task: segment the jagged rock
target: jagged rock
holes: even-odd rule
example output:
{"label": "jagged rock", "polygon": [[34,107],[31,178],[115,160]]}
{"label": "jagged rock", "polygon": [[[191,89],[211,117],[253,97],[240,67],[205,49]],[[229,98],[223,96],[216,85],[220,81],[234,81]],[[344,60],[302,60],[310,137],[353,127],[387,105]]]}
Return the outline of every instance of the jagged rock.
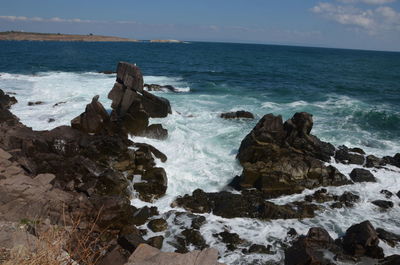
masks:
{"label": "jagged rock", "polygon": [[135,65],[124,62],[119,62],[117,66],[117,82],[125,86],[129,89],[141,92],[143,91],[143,77],[139,68]]}
{"label": "jagged rock", "polygon": [[364,155],[366,154],[364,150],[360,148],[356,147],[352,148],[347,149],[351,152],[360,154]]}
{"label": "jagged rock", "polygon": [[164,241],[164,237],[162,236],[155,236],[153,237],[152,237],[147,240],[147,244],[149,244],[149,245],[158,249],[161,249]]}
{"label": "jagged rock", "polygon": [[4,91],[0,89],[0,109],[4,109],[2,110],[9,109],[13,104],[17,103],[17,101],[15,97],[12,97],[4,93]]}
{"label": "jagged rock", "polygon": [[116,72],[114,71],[108,70],[104,70],[106,71],[100,71],[97,73],[101,73],[109,75],[110,74],[116,74]]}
{"label": "jagged rock", "polygon": [[381,228],[377,228],[376,231],[378,233],[378,237],[392,247],[395,247],[398,242],[399,244],[400,240],[400,235],[387,231]]}
{"label": "jagged rock", "polygon": [[231,112],[223,113],[220,116],[220,117],[226,119],[234,119],[243,118],[250,119],[254,119],[254,115],[250,112],[242,110],[240,111]]}
{"label": "jagged rock", "polygon": [[98,101],[99,97],[98,95],[92,98],[92,102],[86,106],[85,112],[75,118],[71,122],[71,127],[87,133],[98,133],[102,131],[106,126],[109,122],[109,116],[103,105]]}
{"label": "jagged rock", "polygon": [[55,121],[55,119],[54,118],[50,118],[46,121],[49,123],[51,123]]}
{"label": "jagged rock", "polygon": [[[350,149],[345,146],[340,146],[338,150],[335,152],[335,156],[334,156],[337,162],[339,162],[347,164],[354,164],[363,165],[365,160],[363,155],[360,155],[360,150],[356,149]],[[351,153],[355,151],[354,150],[359,151],[355,153]]]}
{"label": "jagged rock", "polygon": [[160,232],[166,230],[168,227],[168,223],[163,219],[154,219],[149,222],[147,226],[148,226],[148,228],[154,232]]}
{"label": "jagged rock", "polygon": [[131,253],[141,244],[146,243],[146,241],[142,238],[140,234],[136,233],[134,234],[130,233],[132,234],[123,235],[119,236],[118,240],[118,244],[123,248]]}
{"label": "jagged rock", "polygon": [[306,188],[315,188],[321,186],[338,186],[352,183],[334,167],[324,165],[323,161],[329,162],[330,158],[334,153],[334,148],[331,144],[320,141],[318,138],[310,134],[313,124],[312,115],[304,112],[297,113],[290,119],[283,123],[281,116],[275,116],[271,114],[265,115],[245,138],[242,142],[237,157],[243,167],[243,172],[241,176],[237,181],[240,189],[256,188],[271,198],[286,194],[298,193],[302,191]]}
{"label": "jagged rock", "polygon": [[172,206],[180,206],[193,213],[207,213],[211,212],[216,215],[226,218],[244,217],[249,218],[272,219],[283,219],[302,218],[313,217],[315,208],[311,205],[306,204],[280,205],[265,201],[265,200],[261,193],[252,191],[250,192],[244,192],[241,194],[233,194],[225,191],[214,193],[206,193],[199,189],[193,191],[192,196],[186,195],[176,199]]}
{"label": "jagged rock", "polygon": [[386,195],[384,196],[388,199],[390,199],[394,194],[388,190],[384,190],[386,189],[382,190],[381,189],[380,193]]}
{"label": "jagged rock", "polygon": [[156,148],[151,145],[143,143],[135,143],[132,145],[140,149],[137,149],[143,152],[147,152],[145,153],[151,152],[155,157],[159,159],[163,162],[166,162],[167,160],[167,156]]}
{"label": "jagged rock", "polygon": [[327,231],[321,228],[311,228],[306,236],[301,236],[294,242],[292,246],[285,250],[285,265],[303,265],[310,264],[327,265],[332,264],[331,260],[327,259],[325,254],[327,250],[335,253],[339,251],[333,240]]}
{"label": "jagged rock", "polygon": [[159,213],[156,207],[152,207],[144,206],[136,211],[133,216],[133,218],[132,218],[135,225],[141,225],[145,224],[150,217],[157,215],[159,215]]}
{"label": "jagged rock", "polygon": [[143,136],[150,138],[162,140],[165,140],[168,136],[168,130],[163,128],[161,124],[152,124],[146,128],[143,134]]}
{"label": "jagged rock", "polygon": [[167,178],[165,170],[162,168],[153,168],[146,171],[142,178],[143,182],[135,183],[133,188],[139,193],[139,197],[143,200],[147,201],[151,201],[159,198],[164,195],[167,189]]}
{"label": "jagged rock", "polygon": [[374,200],[376,201],[372,201],[371,203],[383,209],[386,209],[393,208],[394,205],[393,202],[384,200]]}
{"label": "jagged rock", "polygon": [[378,234],[377,233],[372,225],[369,221],[365,221],[359,224],[356,224],[347,229],[346,233],[343,238],[343,248],[345,252],[353,256],[357,257],[366,256],[379,259],[384,257],[383,250],[382,248],[378,246],[379,242]]}
{"label": "jagged rock", "polygon": [[206,218],[203,216],[198,215],[194,215],[191,222],[191,228],[196,229],[200,229],[201,226],[206,223]]}
{"label": "jagged rock", "polygon": [[395,154],[393,157],[387,156],[383,157],[383,161],[387,164],[389,164],[400,168],[400,153]]}
{"label": "jagged rock", "polygon": [[376,182],[376,180],[373,174],[368,170],[361,168],[354,168],[350,174],[350,178],[355,182]]}
{"label": "jagged rock", "polygon": [[53,107],[56,107],[62,104],[68,103],[65,101],[60,101],[62,102],[58,102],[53,105]]}
{"label": "jagged rock", "polygon": [[344,206],[349,207],[353,207],[355,202],[358,202],[360,198],[359,196],[354,194],[350,192],[345,192],[341,195],[340,196],[329,194],[326,189],[321,189],[313,193],[315,194],[305,196],[305,201],[311,202],[316,201],[314,202],[322,203],[331,201],[335,201],[335,203],[331,204],[332,209],[333,208],[341,208]]}
{"label": "jagged rock", "polygon": [[126,265],[201,265],[220,265],[217,263],[218,257],[218,251],[215,249],[205,249],[202,251],[195,251],[188,253],[184,254],[172,253],[161,252],[157,249],[152,247],[145,244],[141,244],[130,257]]}

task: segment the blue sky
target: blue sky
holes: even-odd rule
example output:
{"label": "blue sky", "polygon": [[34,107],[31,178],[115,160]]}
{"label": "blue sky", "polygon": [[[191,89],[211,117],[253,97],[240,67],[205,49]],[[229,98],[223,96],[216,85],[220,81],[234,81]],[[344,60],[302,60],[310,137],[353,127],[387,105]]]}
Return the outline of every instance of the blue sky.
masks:
{"label": "blue sky", "polygon": [[55,0],[14,0],[10,1],[0,0],[0,31],[17,30],[43,32],[110,35],[140,39],[174,39],[198,41],[217,41],[280,44],[347,48],[400,51],[400,0],[323,0],[319,1],[307,0],[190,0],[121,0],[107,1],[71,0],[67,1]]}

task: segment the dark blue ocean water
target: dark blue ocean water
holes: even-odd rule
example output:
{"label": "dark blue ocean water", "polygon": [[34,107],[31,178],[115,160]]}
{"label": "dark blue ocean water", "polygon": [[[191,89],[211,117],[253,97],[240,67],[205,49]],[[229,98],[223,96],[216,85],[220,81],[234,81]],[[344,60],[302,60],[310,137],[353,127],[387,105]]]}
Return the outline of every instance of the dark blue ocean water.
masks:
{"label": "dark blue ocean water", "polygon": [[[115,69],[118,61],[126,61],[137,64],[143,71],[145,82],[175,85],[181,93],[161,92],[154,93],[170,100],[173,113],[166,118],[151,121],[162,123],[169,133],[168,139],[164,141],[141,138],[134,139],[152,144],[168,156],[167,162],[159,165],[166,169],[168,180],[167,195],[154,203],[163,214],[172,209],[169,206],[175,196],[190,193],[198,187],[206,191],[222,190],[242,170],[235,157],[241,141],[263,114],[273,113],[289,119],[297,111],[308,111],[314,115],[314,127],[312,132],[319,137],[336,145],[346,144],[351,147],[360,147],[377,156],[392,155],[400,151],[400,53],[279,46],[217,43],[164,44],[160,43],[96,43],[42,42],[0,42],[0,89],[15,93],[19,102],[10,109],[26,124],[36,129],[51,129],[58,125],[69,124],[70,120],[81,113],[94,95],[98,94],[105,107],[111,106],[107,96],[115,80],[115,75],[106,75],[97,72]],[[334,194],[341,194],[345,191],[353,192],[362,198],[355,208],[325,210],[312,219],[266,221],[243,219],[225,219],[206,214],[208,222],[201,231],[208,244],[219,249],[222,262],[229,264],[260,264],[253,260],[282,260],[283,252],[279,241],[285,237],[289,228],[295,228],[301,234],[305,234],[312,225],[326,228],[334,239],[351,225],[369,219],[374,225],[399,234],[399,207],[381,213],[369,202],[378,198],[385,199],[379,190],[386,189],[396,193],[400,188],[400,172],[374,168],[374,174],[379,180],[375,183],[361,183],[348,186],[327,188]],[[228,229],[255,244],[271,244],[277,255],[243,255],[242,251],[232,252],[226,251],[226,247],[211,235]],[[253,121],[236,120],[224,120],[219,117],[219,113],[241,109],[251,111],[258,117]],[[355,166],[332,163],[344,174],[348,175]],[[276,199],[279,204],[302,199],[303,194]],[[399,253],[400,249],[383,245],[386,255]],[[28,101],[44,101],[42,105],[28,106]],[[162,250],[173,251],[173,246],[165,243]],[[180,228],[166,238],[165,242],[171,241]],[[132,203],[138,207],[145,204],[136,199]],[[56,107],[52,105],[61,101],[67,102]],[[396,198],[392,199],[397,205],[400,201]],[[49,117],[56,121],[48,124]]]}

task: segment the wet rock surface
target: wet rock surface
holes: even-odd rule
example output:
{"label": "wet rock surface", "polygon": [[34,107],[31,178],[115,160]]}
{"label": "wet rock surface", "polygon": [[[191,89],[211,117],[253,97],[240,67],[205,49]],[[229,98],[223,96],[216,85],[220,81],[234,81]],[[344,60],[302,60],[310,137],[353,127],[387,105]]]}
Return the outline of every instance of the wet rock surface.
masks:
{"label": "wet rock surface", "polygon": [[374,176],[369,170],[361,168],[354,168],[350,174],[351,179],[355,182],[376,182],[376,180]]}
{"label": "wet rock surface", "polygon": [[165,91],[178,92],[175,87],[174,87],[170,85],[166,85],[150,84],[144,84],[144,88],[148,90],[149,91]]}

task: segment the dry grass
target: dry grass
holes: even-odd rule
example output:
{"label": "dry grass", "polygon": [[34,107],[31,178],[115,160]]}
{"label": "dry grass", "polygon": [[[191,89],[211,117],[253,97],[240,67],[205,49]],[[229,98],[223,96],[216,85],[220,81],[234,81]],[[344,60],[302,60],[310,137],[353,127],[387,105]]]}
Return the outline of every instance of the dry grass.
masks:
{"label": "dry grass", "polygon": [[[96,265],[105,252],[107,247],[102,245],[100,240],[103,233],[96,231],[96,223],[100,215],[100,211],[95,220],[88,225],[83,224],[80,217],[74,218],[70,218],[71,224],[62,226],[49,226],[47,231],[38,233],[36,242],[29,242],[28,246],[14,249],[11,250],[9,260],[3,263],[5,265]],[[82,224],[85,228],[82,229]]]}

